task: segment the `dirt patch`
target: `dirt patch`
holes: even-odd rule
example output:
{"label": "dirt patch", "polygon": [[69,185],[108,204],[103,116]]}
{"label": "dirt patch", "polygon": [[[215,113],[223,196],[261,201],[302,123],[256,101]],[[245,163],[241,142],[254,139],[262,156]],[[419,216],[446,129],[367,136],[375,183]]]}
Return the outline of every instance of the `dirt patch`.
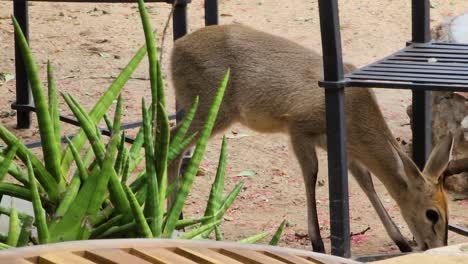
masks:
{"label": "dirt patch", "polygon": [[[45,66],[48,59],[54,62],[59,91],[73,95],[88,109],[96,102],[96,98],[102,93],[144,40],[139,18],[135,4],[79,4],[30,2],[30,35],[32,48],[45,80]],[[262,135],[238,125],[227,131],[228,136],[233,130],[246,136],[229,138],[227,188],[231,189],[237,181],[246,180],[246,185],[222,226],[225,238],[232,241],[266,230],[274,230],[284,218],[290,222],[279,245],[298,248],[310,248],[307,232],[304,188],[299,167],[290,149],[288,139],[285,135]],[[346,60],[360,67],[403,47],[410,38],[410,1],[363,0],[359,1],[340,1],[343,51]],[[288,38],[320,52],[319,20],[316,0],[302,1],[225,0],[220,2],[220,20],[222,24],[235,23],[247,24],[261,30]],[[398,251],[387,235],[370,204],[352,178],[350,185],[351,231],[357,233],[371,227],[365,234],[353,236],[352,247],[354,256]],[[411,100],[409,91],[378,89],[377,94],[382,109],[395,136],[407,142],[411,142],[409,122],[405,112]],[[222,136],[216,136],[211,142],[202,165],[207,175],[197,178],[188,205],[188,215],[202,214],[214,175]],[[146,61],[136,72],[123,92],[125,103],[124,121],[140,120],[140,97],[149,97],[149,86]],[[0,73],[14,73],[13,29],[9,17],[12,12],[12,3],[1,1],[0,9]],[[9,105],[14,101],[15,80],[0,83],[0,122],[27,142],[37,138],[37,129],[21,130],[14,129],[16,122]],[[320,172],[319,179],[322,184],[318,188],[318,208],[323,237],[327,237],[329,232],[327,170],[326,154],[319,152]],[[432,19],[434,23],[441,22],[443,17],[462,13],[468,9],[468,1],[432,1]],[[384,205],[401,228],[405,236],[410,237],[408,229],[404,223],[394,202],[388,195],[380,182],[376,181],[376,187]],[[165,4],[148,4],[152,19],[153,26],[161,31],[170,8]],[[467,201],[450,201],[451,223],[468,223]],[[190,32],[203,26],[203,1],[193,1],[189,8]],[[174,99],[169,80],[167,92],[170,109],[174,109]],[[463,237],[449,233],[449,244],[466,241]],[[249,177],[237,177],[238,172],[254,169],[256,175]],[[167,55],[172,45],[169,40],[166,44],[164,68],[167,68]],[[71,113],[65,105],[61,100],[62,113]],[[65,133],[72,133],[75,128],[67,126]],[[326,245],[329,251],[329,239],[325,239]]]}

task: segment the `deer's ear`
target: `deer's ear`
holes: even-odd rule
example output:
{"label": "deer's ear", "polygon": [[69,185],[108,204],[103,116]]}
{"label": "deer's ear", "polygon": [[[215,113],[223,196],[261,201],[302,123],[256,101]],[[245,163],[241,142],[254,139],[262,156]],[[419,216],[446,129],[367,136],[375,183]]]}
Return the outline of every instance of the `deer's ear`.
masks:
{"label": "deer's ear", "polygon": [[454,139],[450,131],[449,134],[442,139],[432,151],[424,168],[423,173],[424,177],[430,181],[434,183],[438,183],[449,162],[452,158],[452,152],[454,143]]}
{"label": "deer's ear", "polygon": [[425,181],[423,177],[421,172],[414,162],[409,158],[407,154],[400,149],[399,146],[395,145],[392,141],[388,143],[392,146],[393,153],[394,151],[395,158],[399,159],[400,161],[406,176],[405,179],[407,182],[407,184],[415,183],[415,181],[418,185],[421,181]]}

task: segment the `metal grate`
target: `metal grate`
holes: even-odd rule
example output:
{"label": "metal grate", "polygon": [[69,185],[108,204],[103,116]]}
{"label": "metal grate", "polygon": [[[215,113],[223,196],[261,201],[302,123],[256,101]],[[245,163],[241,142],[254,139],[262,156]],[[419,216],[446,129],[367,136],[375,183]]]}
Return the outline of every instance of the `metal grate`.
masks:
{"label": "metal grate", "polygon": [[431,87],[431,90],[460,91],[468,91],[468,45],[458,44],[436,43],[412,44],[405,48],[381,60],[355,71],[345,75],[346,81],[346,86],[367,87],[419,89],[424,90],[424,87]]}

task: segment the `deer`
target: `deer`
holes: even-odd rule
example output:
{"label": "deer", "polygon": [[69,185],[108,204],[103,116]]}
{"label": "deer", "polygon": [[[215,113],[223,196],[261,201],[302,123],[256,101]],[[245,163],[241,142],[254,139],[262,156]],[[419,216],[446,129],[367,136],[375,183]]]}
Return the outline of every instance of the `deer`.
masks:
{"label": "deer", "polygon": [[[230,69],[230,79],[213,130],[212,136],[225,130],[235,123],[240,123],[255,131],[266,133],[288,133],[292,147],[301,168],[306,189],[308,222],[308,232],[313,251],[325,253],[325,249],[319,228],[315,192],[318,170],[317,147],[326,149],[325,91],[317,85],[323,74],[322,58],[319,54],[292,41],[242,25],[229,25],[209,26],[195,31],[177,40],[172,51],[170,69],[177,102],[181,109],[189,110],[195,98],[199,96],[199,106],[188,133],[192,134],[202,128],[211,103],[226,70]],[[453,146],[453,136],[449,135],[434,147],[423,170],[419,169],[412,160],[399,146],[384,118],[372,89],[366,88],[346,88],[345,93],[345,110],[346,116],[348,168],[370,201],[390,237],[403,253],[414,250],[387,213],[374,188],[372,174],[380,180],[390,195],[396,202],[420,250],[447,245],[448,215],[447,199],[442,184],[442,175],[450,160]],[[177,180],[182,154],[169,165],[168,176],[170,182]],[[349,71],[356,68],[351,64],[345,63],[345,70]],[[170,133],[177,133],[177,124]]]}

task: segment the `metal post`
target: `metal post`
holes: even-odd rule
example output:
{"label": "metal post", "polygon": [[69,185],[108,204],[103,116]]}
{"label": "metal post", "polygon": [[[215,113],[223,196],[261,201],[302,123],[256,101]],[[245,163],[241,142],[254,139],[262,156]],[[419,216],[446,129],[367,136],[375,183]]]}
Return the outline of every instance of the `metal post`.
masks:
{"label": "metal post", "polygon": [[428,42],[431,40],[430,29],[430,0],[412,0],[412,41],[420,43]]}
{"label": "metal post", "polygon": [[219,23],[218,18],[218,0],[206,0],[204,1],[205,11],[205,26],[216,25],[220,24]]}
{"label": "metal post", "polygon": [[187,2],[186,4],[184,0],[184,3],[176,3],[174,8],[173,21],[173,36],[174,40],[176,40],[181,37],[187,34],[188,29],[187,24]]}
{"label": "metal post", "polygon": [[[417,91],[413,90],[413,96],[412,100],[413,110],[412,118],[413,122],[412,130],[413,140],[413,159],[420,169],[423,168],[432,148],[431,135],[432,131],[431,116],[431,91]],[[412,42],[422,43],[431,41],[430,28],[430,0],[412,0]]]}
{"label": "metal post", "polygon": [[[174,41],[182,37],[187,34],[188,30],[187,15],[187,1],[179,1],[183,3],[176,2],[174,9],[173,20],[173,33]],[[190,160],[191,150],[188,150],[184,155],[180,169],[179,174],[183,175]],[[180,108],[176,100],[176,123],[182,122],[183,116],[182,110],[183,111],[187,109],[180,109]],[[181,213],[180,218],[181,220],[183,217],[183,213]]]}
{"label": "metal post", "polygon": [[417,91],[413,90],[412,97],[412,126],[413,148],[413,159],[417,166],[421,169],[423,169],[427,159],[429,157],[432,147],[432,140],[431,136],[432,132],[431,115],[431,91]]}
{"label": "metal post", "polygon": [[326,108],[327,132],[328,160],[329,186],[330,214],[331,254],[345,257],[350,257],[350,238],[349,215],[348,189],[347,166],[346,143],[346,129],[344,107],[344,88],[334,87],[330,84],[336,84],[343,80],[344,76],[341,49],[341,41],[339,29],[338,4],[337,0],[319,0],[319,7],[322,43],[324,71],[324,80]]}
{"label": "metal post", "polygon": [[[17,113],[17,128],[29,128],[31,125],[31,110],[21,108],[21,105],[31,105],[31,92],[23,58],[21,54],[17,40],[15,39],[15,61],[16,83],[16,100],[14,104],[18,106]],[[14,0],[13,7],[14,15],[18,22],[25,36],[27,41],[29,42],[28,14],[28,4],[27,0]]]}

